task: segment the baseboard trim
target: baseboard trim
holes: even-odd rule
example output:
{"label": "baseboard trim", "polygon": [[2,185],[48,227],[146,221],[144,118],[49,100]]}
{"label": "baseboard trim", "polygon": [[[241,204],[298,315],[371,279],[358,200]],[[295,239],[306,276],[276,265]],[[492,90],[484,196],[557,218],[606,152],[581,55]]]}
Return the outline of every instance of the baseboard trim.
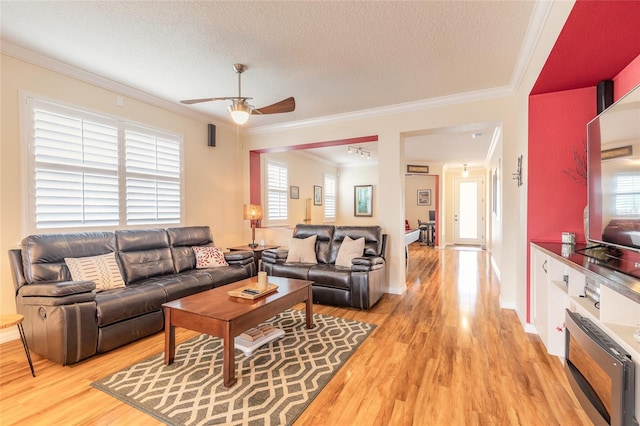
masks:
{"label": "baseboard trim", "polygon": [[17,327],[13,327],[13,328],[0,331],[0,344],[20,339],[20,336]]}

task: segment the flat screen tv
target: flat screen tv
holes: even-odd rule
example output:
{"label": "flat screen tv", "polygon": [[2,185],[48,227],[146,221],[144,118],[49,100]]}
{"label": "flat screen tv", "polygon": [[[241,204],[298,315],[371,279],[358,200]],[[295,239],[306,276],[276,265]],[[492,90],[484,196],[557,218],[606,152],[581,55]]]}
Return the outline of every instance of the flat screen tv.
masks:
{"label": "flat screen tv", "polygon": [[606,265],[625,273],[640,277],[640,84],[600,114],[587,125],[588,149],[588,241],[601,246],[606,252],[597,254],[599,258],[604,255]]}

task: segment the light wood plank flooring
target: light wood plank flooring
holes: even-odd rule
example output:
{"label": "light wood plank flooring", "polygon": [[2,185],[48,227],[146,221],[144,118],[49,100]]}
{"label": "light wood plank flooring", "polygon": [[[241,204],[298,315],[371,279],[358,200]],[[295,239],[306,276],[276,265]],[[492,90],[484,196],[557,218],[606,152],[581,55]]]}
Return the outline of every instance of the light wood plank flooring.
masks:
{"label": "light wood plank flooring", "polygon": [[[483,251],[452,249],[436,249],[412,244],[407,272],[407,292],[403,295],[387,295],[369,312],[315,305],[315,312],[375,323],[377,328],[298,419],[297,425],[589,425],[589,421],[571,393],[559,360],[548,355],[538,336],[525,334],[514,312],[498,307],[499,283],[490,270],[489,256]],[[20,341],[12,341],[0,346],[0,424],[58,425],[81,424],[109,425],[160,424],[155,419],[90,386],[92,382],[163,350],[163,334],[160,333],[72,366],[62,367],[33,354],[37,378],[32,378]],[[178,329],[176,335],[178,343],[194,336],[195,332]]]}

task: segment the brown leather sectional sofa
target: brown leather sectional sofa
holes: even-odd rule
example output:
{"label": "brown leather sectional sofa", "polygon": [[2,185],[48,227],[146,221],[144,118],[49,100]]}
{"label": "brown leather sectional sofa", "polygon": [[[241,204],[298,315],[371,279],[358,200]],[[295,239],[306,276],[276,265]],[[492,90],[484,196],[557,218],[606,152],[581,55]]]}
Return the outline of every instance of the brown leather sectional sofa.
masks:
{"label": "brown leather sectional sofa", "polygon": [[[298,224],[294,230],[293,238],[306,238],[316,235],[315,249],[317,264],[293,262],[286,262],[289,249],[272,249],[263,251],[261,268],[269,275],[313,281],[313,300],[317,303],[366,309],[373,307],[383,294],[386,281],[386,264],[384,256],[387,236],[379,226],[339,226]],[[346,236],[354,239],[365,238],[365,245],[363,255],[352,260],[351,267],[336,266],[336,260],[341,245]]]}
{"label": "brown leather sectional sofa", "polygon": [[[162,330],[164,325],[162,303],[247,278],[256,274],[253,253],[240,251],[223,254],[229,265],[198,270],[192,246],[213,246],[209,226],[156,229],[37,235],[28,236],[22,241],[21,248],[9,251],[16,292],[17,311],[24,315],[24,328],[30,349],[36,353],[63,365],[72,364],[98,353],[102,353]],[[64,259],[101,255],[116,252],[116,259],[126,287],[96,292],[94,281],[73,281]]]}
{"label": "brown leather sectional sofa", "polygon": [[628,219],[612,219],[604,229],[602,239],[603,241],[630,247],[640,247],[640,220]]}

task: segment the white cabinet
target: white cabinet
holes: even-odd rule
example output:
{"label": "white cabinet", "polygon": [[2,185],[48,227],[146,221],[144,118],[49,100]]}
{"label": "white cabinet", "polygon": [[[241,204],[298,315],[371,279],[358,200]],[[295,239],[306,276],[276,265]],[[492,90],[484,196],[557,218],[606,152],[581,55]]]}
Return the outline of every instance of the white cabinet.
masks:
{"label": "white cabinet", "polygon": [[547,307],[548,281],[549,256],[543,253],[539,250],[531,247],[530,283],[531,287],[530,298],[530,307],[531,321],[546,347],[548,347],[548,330]]}
{"label": "white cabinet", "polygon": [[[561,358],[565,358],[565,335],[564,322],[566,309],[576,312],[590,320],[631,355],[636,365],[636,396],[635,407],[636,413],[640,413],[640,342],[634,341],[634,332],[640,329],[640,281],[630,276],[613,272],[609,269],[596,265],[580,254],[575,253],[571,248],[558,243],[530,243],[530,319],[538,332],[548,352]],[[600,284],[600,300],[598,304],[583,295],[586,279]]]}
{"label": "white cabinet", "polygon": [[[610,279],[594,272],[591,268],[572,261],[573,251],[565,253],[564,248],[552,251],[552,246],[562,246],[554,243],[532,243],[530,254],[530,320],[535,327],[549,353],[564,358],[564,318],[566,309],[576,312],[592,320],[626,350],[631,354],[634,360],[640,359],[640,343],[634,340],[633,333],[640,328],[640,303],[616,290],[608,283]],[[600,283],[600,300],[599,304],[584,296],[585,281],[587,277]],[[638,281],[628,276],[618,275],[618,280],[623,280],[628,291],[639,288]]]}
{"label": "white cabinet", "polygon": [[562,263],[558,261],[533,245],[531,245],[531,274],[530,278],[531,290],[530,308],[531,320],[548,352],[553,355],[565,358],[565,344],[564,325],[565,309],[570,308],[570,293],[584,287],[584,275]]}
{"label": "white cabinet", "polygon": [[565,356],[565,311],[570,305],[567,289],[564,282],[550,281],[548,289],[548,336],[546,346],[548,353],[564,358]]}

